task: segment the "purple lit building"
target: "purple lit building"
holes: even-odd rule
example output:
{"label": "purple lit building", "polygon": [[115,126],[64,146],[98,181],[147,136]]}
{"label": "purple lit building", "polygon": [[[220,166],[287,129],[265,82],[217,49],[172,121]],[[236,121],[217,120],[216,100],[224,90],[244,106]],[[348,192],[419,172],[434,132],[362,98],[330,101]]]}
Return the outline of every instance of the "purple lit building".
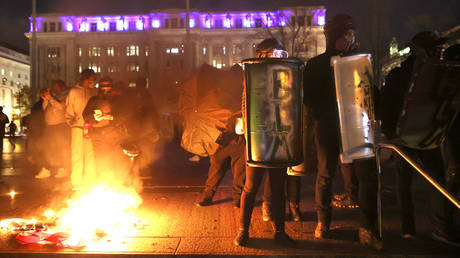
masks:
{"label": "purple lit building", "polygon": [[[222,12],[211,13],[192,10],[189,16],[189,37],[186,32],[186,11],[181,9],[155,10],[147,13],[134,15],[128,14],[89,16],[81,16],[50,14],[38,15],[36,26],[37,35],[38,59],[36,68],[40,88],[47,87],[52,79],[64,79],[69,85],[73,85],[80,71],[89,67],[102,74],[111,76],[115,80],[121,80],[130,86],[135,86],[135,78],[146,77],[151,90],[161,90],[178,84],[186,76],[188,71],[205,63],[221,68],[228,67],[238,63],[243,59],[254,56],[255,45],[268,36],[285,35],[284,41],[292,55],[307,59],[325,51],[325,39],[323,34],[326,12],[324,6],[299,6],[266,11]],[[294,27],[301,29],[293,43],[291,35]],[[29,31],[27,37],[32,38]]]}

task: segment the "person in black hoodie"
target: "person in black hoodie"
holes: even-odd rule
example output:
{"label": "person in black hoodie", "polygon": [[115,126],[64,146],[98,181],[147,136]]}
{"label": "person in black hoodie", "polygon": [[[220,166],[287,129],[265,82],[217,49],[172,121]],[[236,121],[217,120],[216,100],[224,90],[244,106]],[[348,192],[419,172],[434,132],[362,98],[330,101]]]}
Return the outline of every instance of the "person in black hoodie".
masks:
{"label": "person in black hoodie", "polygon": [[[446,42],[447,38],[441,38],[436,32],[428,31],[423,31],[415,35],[410,42],[411,53],[407,59],[401,63],[401,66],[393,69],[387,76],[385,80],[385,86],[382,91],[381,111],[386,110],[381,114],[382,124],[382,130],[386,137],[391,140],[397,137],[396,130],[397,124],[404,102],[404,97],[410,86],[412,75],[416,72],[418,68],[416,60],[420,59],[429,60],[436,60],[440,59],[442,45]],[[402,238],[415,238],[416,229],[414,211],[411,189],[414,170],[403,158],[397,157],[397,187],[399,204],[401,209]],[[455,246],[460,246],[459,238],[452,228],[452,217],[453,207],[445,197],[436,189],[432,186],[430,195],[431,214],[433,227],[432,236],[433,239]],[[410,155],[418,158],[431,177],[441,184],[445,183],[445,174],[446,170],[443,163],[443,157],[439,148],[421,150],[405,147],[404,150]]]}
{"label": "person in black hoodie", "polygon": [[[330,64],[331,57],[339,55],[348,55],[356,52],[359,45],[355,37],[355,28],[352,18],[345,14],[339,14],[330,18],[327,22],[324,29],[327,45],[325,53],[311,59],[307,63],[304,74],[304,102],[313,122],[313,132],[305,132],[303,134],[314,133],[318,168],[315,189],[315,197],[318,221],[314,234],[316,238],[325,238],[329,232],[332,213],[331,205],[332,191],[332,182],[339,159],[340,149],[339,122],[333,70]],[[378,250],[383,248],[383,244],[376,234],[376,224],[377,212],[376,208],[377,192],[377,176],[375,159],[363,159],[353,161],[353,170],[359,181],[359,191],[360,221],[359,236],[361,244],[369,245]]]}

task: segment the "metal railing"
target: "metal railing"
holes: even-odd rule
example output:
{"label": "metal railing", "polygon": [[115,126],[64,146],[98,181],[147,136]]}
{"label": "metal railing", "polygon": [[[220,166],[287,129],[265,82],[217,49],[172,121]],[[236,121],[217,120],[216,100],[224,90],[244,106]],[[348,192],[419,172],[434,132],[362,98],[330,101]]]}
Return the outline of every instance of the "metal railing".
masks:
{"label": "metal railing", "polygon": [[378,173],[378,194],[377,198],[378,220],[379,234],[382,238],[383,225],[382,227],[382,199],[381,195],[382,189],[382,173],[380,157],[380,151],[383,149],[391,149],[396,153],[403,158],[419,173],[431,184],[447,198],[451,202],[460,210],[460,201],[451,194],[441,185],[424,171],[423,170],[420,165],[415,162],[409,155],[400,149],[397,145],[386,143],[377,143],[375,148]]}

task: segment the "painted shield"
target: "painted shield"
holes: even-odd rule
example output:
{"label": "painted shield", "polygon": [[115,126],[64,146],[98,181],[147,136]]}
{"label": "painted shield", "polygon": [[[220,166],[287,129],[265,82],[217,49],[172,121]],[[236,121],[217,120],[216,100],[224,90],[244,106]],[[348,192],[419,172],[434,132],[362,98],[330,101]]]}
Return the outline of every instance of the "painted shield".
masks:
{"label": "painted shield", "polygon": [[301,97],[303,61],[293,58],[255,58],[243,60],[245,83],[245,111],[247,164],[251,166],[266,167],[285,167],[299,164],[303,161],[302,146],[302,95]]}
{"label": "painted shield", "polygon": [[331,58],[331,65],[334,71],[336,93],[340,126],[341,146],[341,157],[343,163],[350,163],[354,160],[374,157],[374,137],[371,122],[374,118],[371,82],[372,80],[372,67],[370,59],[370,54],[361,54],[352,56],[342,57],[336,56]]}

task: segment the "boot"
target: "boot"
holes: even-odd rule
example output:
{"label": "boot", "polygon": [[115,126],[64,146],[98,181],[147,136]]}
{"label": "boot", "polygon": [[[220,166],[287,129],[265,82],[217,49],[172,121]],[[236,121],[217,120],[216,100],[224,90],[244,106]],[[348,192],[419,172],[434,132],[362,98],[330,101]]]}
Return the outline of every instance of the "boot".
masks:
{"label": "boot", "polygon": [[272,220],[271,205],[270,203],[264,201],[262,204],[262,211],[263,221],[265,221],[267,222]]}
{"label": "boot", "polygon": [[237,235],[234,240],[234,244],[237,246],[247,246],[247,245],[249,238],[249,234],[248,230],[240,229]]}
{"label": "boot", "polygon": [[214,192],[210,191],[203,191],[198,198],[196,202],[196,205],[201,207],[202,206],[208,206],[212,204],[212,200],[213,198]]}
{"label": "boot", "polygon": [[289,202],[289,210],[293,221],[298,222],[302,220],[301,215],[299,208],[299,204],[294,202]]}

